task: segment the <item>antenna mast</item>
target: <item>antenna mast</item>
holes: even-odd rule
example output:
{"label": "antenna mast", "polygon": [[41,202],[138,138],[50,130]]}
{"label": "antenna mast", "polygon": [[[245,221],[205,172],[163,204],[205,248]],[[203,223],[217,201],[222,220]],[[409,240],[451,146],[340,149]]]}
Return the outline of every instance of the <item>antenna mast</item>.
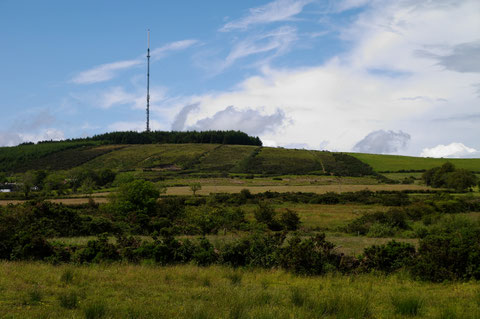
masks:
{"label": "antenna mast", "polygon": [[149,89],[149,76],[150,56],[150,29],[148,29],[148,33],[147,38],[148,38],[147,53],[147,98],[146,117],[146,132],[150,132],[149,121],[149,104],[150,100]]}

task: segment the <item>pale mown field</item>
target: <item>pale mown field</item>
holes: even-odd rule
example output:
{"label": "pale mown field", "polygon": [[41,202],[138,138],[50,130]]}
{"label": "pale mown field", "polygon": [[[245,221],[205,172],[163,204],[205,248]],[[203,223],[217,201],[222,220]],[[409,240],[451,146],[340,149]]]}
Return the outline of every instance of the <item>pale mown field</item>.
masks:
{"label": "pale mown field", "polygon": [[[426,190],[432,188],[419,185],[404,185],[400,184],[388,185],[384,184],[370,185],[315,185],[307,186],[295,185],[291,186],[287,185],[252,186],[237,185],[239,186],[225,185],[220,186],[212,185],[205,185],[196,193],[199,195],[208,195],[212,193],[238,193],[244,189],[248,189],[251,193],[256,194],[266,192],[308,192],[322,194],[329,192],[335,192],[339,193],[346,192],[354,192],[363,190],[378,191],[386,190],[389,191],[416,190]],[[84,195],[86,197],[79,197],[80,195],[70,198],[50,199],[47,200],[57,203],[63,203],[69,205],[88,203],[89,199]],[[176,186],[167,188],[166,195],[193,195],[190,186]],[[108,201],[109,192],[92,194],[92,197],[96,203],[104,203]],[[0,200],[0,205],[16,204],[24,202],[23,200]]]}
{"label": "pale mown field", "polygon": [[67,265],[55,266],[44,263],[14,262],[0,262],[0,318],[346,318],[480,318],[480,285],[476,282],[435,284],[412,281],[403,273],[386,277],[378,274],[371,274],[351,276],[329,275],[322,277],[300,277],[277,270],[250,270],[234,269],[215,266],[203,268],[191,265],[164,267],[145,265],[123,265],[119,264],[80,266]]}

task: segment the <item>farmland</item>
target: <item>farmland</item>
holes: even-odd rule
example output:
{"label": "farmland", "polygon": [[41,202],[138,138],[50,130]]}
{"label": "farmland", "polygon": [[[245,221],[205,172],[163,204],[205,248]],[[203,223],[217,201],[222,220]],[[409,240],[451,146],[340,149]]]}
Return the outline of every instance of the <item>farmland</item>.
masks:
{"label": "farmland", "polygon": [[449,161],[457,167],[476,172],[480,171],[480,159],[476,158],[469,159],[433,158],[415,157],[392,155],[365,154],[359,153],[349,153],[349,154],[371,166],[375,171],[380,172],[420,171],[430,169],[439,166]]}
{"label": "farmland", "polygon": [[[258,145],[186,144],[93,144],[49,150],[34,157],[16,160],[15,149],[8,152],[17,168],[5,170],[5,179],[12,183],[39,183],[40,187],[29,192],[20,190],[0,195],[0,222],[0,272],[8,275],[0,278],[0,312],[8,318],[24,317],[149,318],[153,317],[186,318],[399,318],[406,316],[434,318],[476,318],[480,312],[478,293],[477,233],[480,229],[480,195],[476,186],[463,191],[427,186],[422,178],[423,171],[443,164],[445,160],[362,154],[350,154],[263,147]],[[478,159],[450,161],[458,167],[477,171]]]}

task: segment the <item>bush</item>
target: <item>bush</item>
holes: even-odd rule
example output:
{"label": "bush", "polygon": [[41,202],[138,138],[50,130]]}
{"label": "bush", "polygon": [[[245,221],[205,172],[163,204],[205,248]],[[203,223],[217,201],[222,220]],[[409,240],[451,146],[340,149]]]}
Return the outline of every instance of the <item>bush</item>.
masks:
{"label": "bush", "polygon": [[79,263],[92,262],[96,263],[100,262],[120,260],[120,256],[117,250],[116,246],[108,242],[108,234],[103,234],[98,236],[97,240],[92,240],[87,242],[87,247],[83,248],[75,253],[74,260]]}
{"label": "bush", "polygon": [[370,227],[367,234],[365,234],[369,237],[379,238],[390,237],[394,235],[396,231],[395,229],[388,225],[377,222],[374,222]]}
{"label": "bush", "polygon": [[276,213],[273,207],[267,203],[265,202],[260,202],[257,207],[254,211],[254,216],[257,222],[262,223],[267,225],[269,229],[276,231],[281,230],[282,226],[280,224],[276,219]]}
{"label": "bush", "polygon": [[418,251],[418,260],[413,270],[413,274],[421,279],[437,282],[448,280],[468,279],[472,278],[476,279],[480,279],[480,231],[477,227],[467,220],[459,218],[449,218],[442,221],[439,226],[433,228],[429,235],[420,240]]}
{"label": "bush", "polygon": [[364,249],[363,267],[369,270],[377,270],[389,273],[402,268],[409,268],[414,264],[416,256],[415,247],[410,244],[393,241],[389,241],[386,245],[374,245]]}
{"label": "bush", "polygon": [[300,218],[298,214],[294,211],[287,208],[280,216],[279,222],[285,230],[292,231],[297,230],[301,222],[300,223]]}
{"label": "bush", "polygon": [[219,262],[234,267],[244,266],[270,268],[277,265],[277,251],[282,245],[285,239],[285,234],[276,234],[272,235],[268,234],[254,234],[245,238],[225,244],[220,251]]}
{"label": "bush", "polygon": [[200,241],[193,254],[193,260],[197,265],[202,266],[207,266],[216,262],[218,258],[218,254],[216,253],[212,244],[205,238],[201,238]]}
{"label": "bush", "polygon": [[319,275],[324,274],[335,259],[333,252],[334,245],[331,243],[325,240],[325,234],[321,234],[311,238],[309,238],[302,241],[300,237],[296,236],[291,238],[285,247],[278,248],[278,258],[280,266],[287,270],[298,274],[307,275]]}

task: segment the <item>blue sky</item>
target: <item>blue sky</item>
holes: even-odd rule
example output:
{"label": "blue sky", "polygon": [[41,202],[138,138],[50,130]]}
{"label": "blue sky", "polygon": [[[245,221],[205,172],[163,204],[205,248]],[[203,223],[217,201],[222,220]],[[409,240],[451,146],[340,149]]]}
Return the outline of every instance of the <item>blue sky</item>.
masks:
{"label": "blue sky", "polygon": [[0,145],[14,145],[26,141],[81,137],[116,130],[143,130],[145,126],[146,60],[147,28],[151,29],[151,127],[156,130],[237,129],[260,136],[266,145],[303,148],[430,156],[474,157],[479,155],[480,87],[480,4],[477,0],[398,1],[362,0],[184,1],[21,1],[0,0]]}

